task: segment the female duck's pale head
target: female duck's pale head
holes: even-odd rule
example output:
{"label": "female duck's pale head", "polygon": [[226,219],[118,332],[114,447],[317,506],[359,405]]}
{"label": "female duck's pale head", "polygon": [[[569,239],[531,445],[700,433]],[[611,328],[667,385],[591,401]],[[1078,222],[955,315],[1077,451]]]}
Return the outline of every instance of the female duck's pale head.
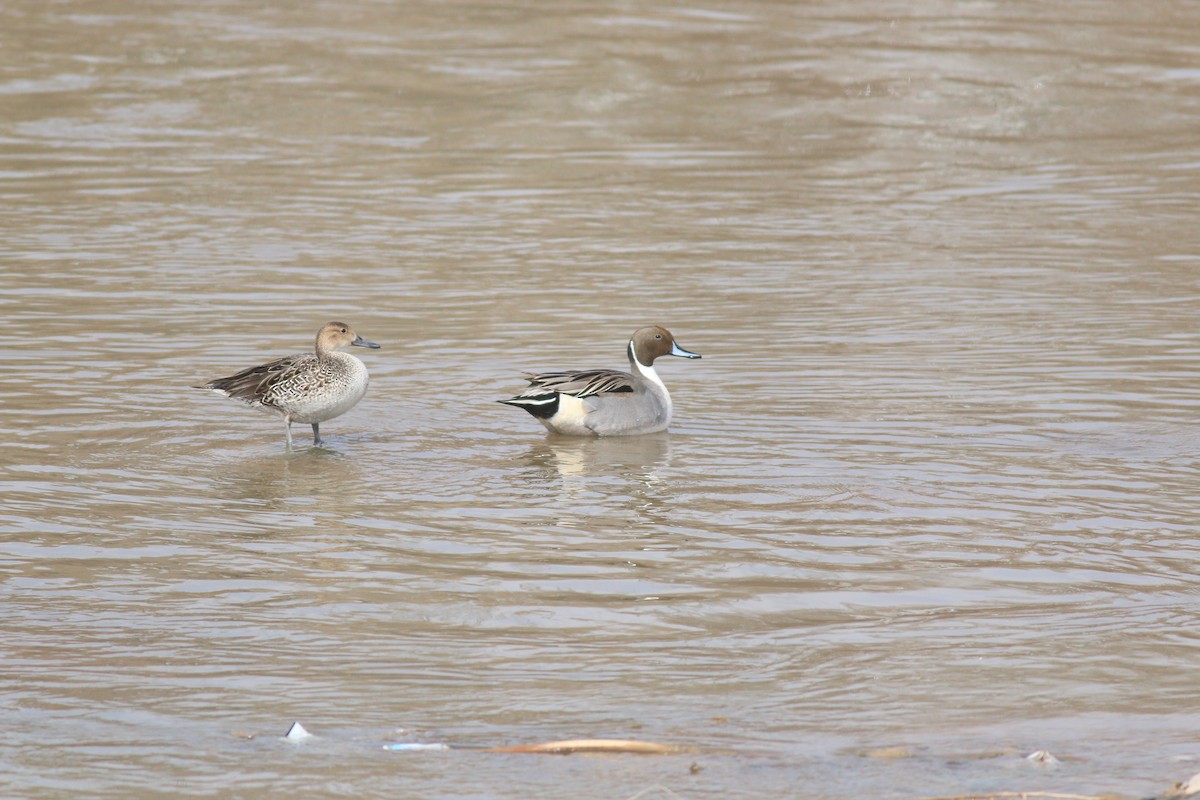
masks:
{"label": "female duck's pale head", "polygon": [[688,358],[701,358],[699,354],[688,351],[680,347],[675,341],[672,334],[662,326],[650,326],[639,329],[632,335],[629,346],[631,357],[644,366],[652,366],[656,358],[666,355],[670,355]]}
{"label": "female duck's pale head", "polygon": [[332,321],[325,324],[318,333],[316,339],[316,350],[318,354],[334,352],[352,346],[359,346],[375,349],[380,348],[378,344],[365,340],[344,323]]}

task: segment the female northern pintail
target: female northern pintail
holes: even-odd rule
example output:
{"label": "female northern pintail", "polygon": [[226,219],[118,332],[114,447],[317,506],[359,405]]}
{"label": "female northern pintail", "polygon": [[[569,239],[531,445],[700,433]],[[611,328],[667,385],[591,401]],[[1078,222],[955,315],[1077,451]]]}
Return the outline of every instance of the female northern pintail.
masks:
{"label": "female northern pintail", "polygon": [[227,377],[214,380],[200,387],[244,402],[252,406],[266,408],[282,414],[287,425],[287,445],[292,446],[290,426],[294,422],[312,424],[314,445],[320,445],[319,423],[341,415],[358,403],[365,394],[368,386],[368,373],[364,364],[357,358],[340,350],[351,345],[377,349],[379,345],[365,340],[344,323],[333,321],[325,324],[317,333],[314,353],[301,353],[249,368]]}
{"label": "female northern pintail", "polygon": [[679,347],[670,332],[658,325],[637,329],[628,344],[627,351],[633,374],[612,370],[595,370],[525,374],[531,385],[515,397],[498,402],[523,408],[541,421],[549,431],[571,435],[631,435],[652,433],[666,429],[671,421],[672,405],[669,393],[653,367],[656,357],[668,355],[695,359],[702,356]]}

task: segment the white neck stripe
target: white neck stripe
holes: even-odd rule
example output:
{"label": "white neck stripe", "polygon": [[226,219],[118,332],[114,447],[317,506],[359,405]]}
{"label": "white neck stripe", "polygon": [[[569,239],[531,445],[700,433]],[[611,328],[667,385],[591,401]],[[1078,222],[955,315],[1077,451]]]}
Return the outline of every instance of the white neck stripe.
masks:
{"label": "white neck stripe", "polygon": [[633,362],[634,367],[643,377],[659,387],[665,394],[666,388],[653,366],[644,365],[635,358]]}

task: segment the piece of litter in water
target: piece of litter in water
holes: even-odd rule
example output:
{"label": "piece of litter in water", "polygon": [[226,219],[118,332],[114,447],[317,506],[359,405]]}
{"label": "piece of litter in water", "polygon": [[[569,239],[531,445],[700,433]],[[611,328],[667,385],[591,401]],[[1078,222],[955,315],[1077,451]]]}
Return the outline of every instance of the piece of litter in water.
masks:
{"label": "piece of litter in water", "polygon": [[450,749],[449,745],[442,743],[393,743],[383,745],[383,749],[391,751],[444,751]]}
{"label": "piece of litter in water", "polygon": [[298,722],[294,722],[288,730],[284,738],[291,741],[300,741],[313,736]]}
{"label": "piece of litter in water", "polygon": [[1059,759],[1048,751],[1044,750],[1038,750],[1026,756],[1025,759],[1041,764],[1054,764],[1059,763]]}

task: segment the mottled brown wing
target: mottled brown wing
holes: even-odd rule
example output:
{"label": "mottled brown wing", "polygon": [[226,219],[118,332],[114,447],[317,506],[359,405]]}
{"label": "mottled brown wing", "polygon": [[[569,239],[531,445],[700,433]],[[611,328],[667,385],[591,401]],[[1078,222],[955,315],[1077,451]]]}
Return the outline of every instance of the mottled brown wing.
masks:
{"label": "mottled brown wing", "polygon": [[314,357],[312,354],[297,354],[245,369],[227,377],[217,379],[205,384],[204,388],[224,392],[227,396],[250,403],[259,403],[272,406],[271,388],[286,382],[301,364]]}

